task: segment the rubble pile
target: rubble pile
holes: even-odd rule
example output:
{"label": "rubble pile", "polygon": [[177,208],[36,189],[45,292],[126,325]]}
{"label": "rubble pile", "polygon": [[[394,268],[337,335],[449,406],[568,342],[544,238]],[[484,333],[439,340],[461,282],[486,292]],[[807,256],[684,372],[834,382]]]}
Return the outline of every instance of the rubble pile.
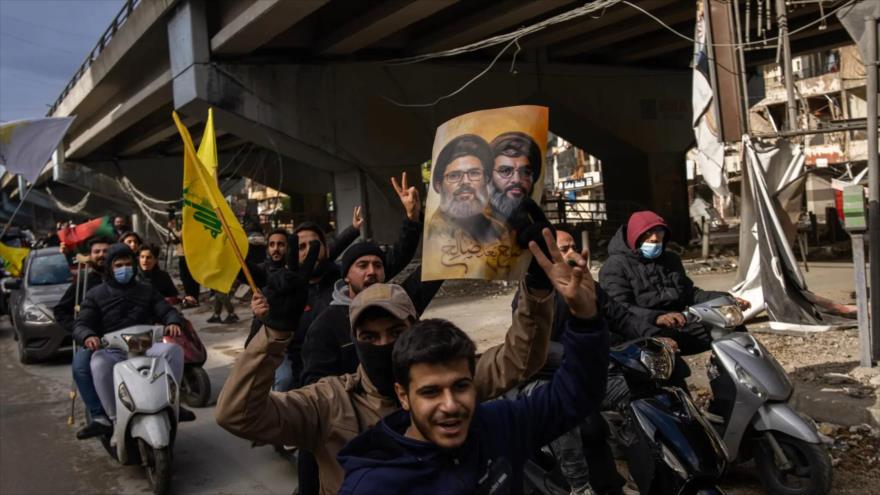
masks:
{"label": "rubble pile", "polygon": [[847,471],[855,470],[869,472],[880,476],[880,429],[864,424],[847,427],[830,423],[819,423],[818,428],[822,439],[828,448],[832,459],[832,464],[835,469]]}

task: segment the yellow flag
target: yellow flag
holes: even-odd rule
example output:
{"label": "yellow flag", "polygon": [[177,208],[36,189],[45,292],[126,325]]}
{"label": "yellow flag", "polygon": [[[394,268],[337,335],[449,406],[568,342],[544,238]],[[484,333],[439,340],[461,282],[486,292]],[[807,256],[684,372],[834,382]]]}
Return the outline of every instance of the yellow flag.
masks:
{"label": "yellow flag", "polygon": [[25,248],[8,246],[4,243],[0,242],[0,256],[3,260],[4,269],[11,275],[14,277],[20,277],[24,260],[28,255],[31,249]]}
{"label": "yellow flag", "polygon": [[213,159],[216,170],[216,147],[212,116],[210,112],[198,156],[189,133],[174,111],[173,118],[184,143],[184,162],[182,242],[188,268],[194,279],[204,286],[224,293],[229,291],[241,268],[230,241],[223,228],[217,209],[224,218],[243,258],[247,255],[248,245],[246,234],[223,197],[215,178],[199,158],[204,149],[206,159]]}
{"label": "yellow flag", "polygon": [[216,177],[216,172],[218,165],[218,158],[216,144],[216,136],[214,128],[213,115],[213,109],[209,107],[208,117],[201,142],[200,142],[197,155],[202,164],[209,173],[211,177]]}

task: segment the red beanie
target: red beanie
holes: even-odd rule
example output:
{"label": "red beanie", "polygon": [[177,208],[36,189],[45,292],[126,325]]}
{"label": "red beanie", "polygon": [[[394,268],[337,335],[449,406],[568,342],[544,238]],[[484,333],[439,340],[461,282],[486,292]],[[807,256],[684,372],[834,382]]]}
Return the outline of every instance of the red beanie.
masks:
{"label": "red beanie", "polygon": [[632,214],[628,221],[626,229],[627,234],[626,238],[628,247],[633,250],[637,248],[636,242],[641,235],[655,227],[660,226],[665,227],[668,236],[670,231],[668,226],[662,217],[651,211],[640,211]]}

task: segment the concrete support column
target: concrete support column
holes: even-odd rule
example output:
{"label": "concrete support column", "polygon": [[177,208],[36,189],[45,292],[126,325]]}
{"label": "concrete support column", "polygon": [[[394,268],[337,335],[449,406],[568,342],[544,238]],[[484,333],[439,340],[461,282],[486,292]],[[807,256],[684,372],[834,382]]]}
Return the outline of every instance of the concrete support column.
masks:
{"label": "concrete support column", "polygon": [[367,202],[367,197],[365,185],[365,178],[362,172],[355,170],[334,173],[334,204],[336,211],[336,218],[337,234],[350,225],[352,212],[355,207],[361,206],[367,214],[366,222],[362,230],[364,237],[371,238],[371,228],[373,224]]}
{"label": "concrete support column", "polygon": [[[365,215],[365,225],[362,229],[362,235],[381,244],[392,244],[397,240],[402,222],[405,217],[405,212],[390,183],[390,177],[394,176],[399,179],[404,169],[396,167],[378,167],[367,172],[357,170],[334,173],[334,199],[336,207],[337,232],[351,225],[353,207],[361,206]],[[409,184],[417,188],[424,203],[426,193],[421,183],[419,166],[406,167]]]}
{"label": "concrete support column", "polygon": [[206,66],[210,61],[210,41],[208,33],[204,0],[185,0],[179,4],[169,19],[167,27],[171,73],[173,81],[173,93],[175,109],[197,98],[196,89],[206,85],[207,77]]}
{"label": "concrete support column", "polygon": [[669,225],[674,239],[685,246],[690,238],[689,208],[686,176],[683,153],[653,153],[648,155],[651,179],[650,184],[653,209],[665,219]]}

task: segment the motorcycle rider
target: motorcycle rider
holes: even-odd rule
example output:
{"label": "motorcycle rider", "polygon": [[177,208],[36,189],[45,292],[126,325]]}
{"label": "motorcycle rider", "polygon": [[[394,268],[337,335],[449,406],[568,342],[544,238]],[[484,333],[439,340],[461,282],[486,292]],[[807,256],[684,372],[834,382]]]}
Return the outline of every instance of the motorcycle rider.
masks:
{"label": "motorcycle rider", "polygon": [[[83,347],[75,352],[71,366],[73,377],[85,406],[92,418],[103,418],[107,424],[106,416],[93,382],[90,364],[93,350]],[[89,270],[82,275],[86,276],[85,287],[81,285],[79,290],[84,292],[103,283],[104,264],[107,251],[112,242],[109,238],[94,237],[88,241],[89,253],[87,263]],[[77,284],[82,283],[78,280],[74,280],[53,309],[55,321],[73,335],[75,323]],[[77,432],[77,438],[83,438],[90,433],[89,424]],[[80,292],[80,300],[84,298],[85,294]]]}
{"label": "motorcycle rider", "polygon": [[[104,334],[134,325],[149,324],[160,321],[164,324],[167,335],[175,336],[180,334],[183,320],[180,314],[171,306],[167,304],[159,292],[150,285],[137,280],[134,254],[127,245],[119,243],[111,246],[106,255],[104,272],[105,281],[87,293],[75,322],[74,337],[78,344],[94,352],[90,363],[95,389],[107,416],[92,417],[92,422],[83,429],[79,439],[112,433],[112,422],[115,418],[115,399],[112,370],[114,365],[126,359],[126,353],[115,349],[101,349],[101,338]],[[175,344],[154,343],[145,355],[152,357],[163,357],[167,360],[178,383],[183,373],[183,350]],[[194,420],[193,413],[180,408],[180,421]]]}
{"label": "motorcycle rider", "polygon": [[[670,336],[675,340],[684,356],[708,351],[711,343],[710,331],[703,325],[698,323],[688,325],[683,311],[685,307],[727,295],[725,292],[706,291],[696,287],[685,271],[679,256],[665,248],[670,238],[670,230],[664,219],[652,211],[640,211],[632,214],[626,224],[621,226],[610,242],[608,250],[609,256],[600,272],[600,284],[610,297],[625,307],[634,316],[647,319],[657,325],[674,331]],[[735,298],[742,309],[749,309],[750,303],[743,299]]]}
{"label": "motorcycle rider", "polygon": [[[393,393],[393,380],[390,356],[394,341],[415,316],[415,307],[402,288],[388,284],[374,284],[355,297],[350,308],[350,323],[354,333],[352,339],[361,364],[354,374],[325,378],[315,383],[284,393],[269,392],[274,371],[302,313],[309,274],[289,272],[272,275],[265,296],[256,295],[251,305],[257,314],[262,314],[266,325],[238,359],[220,395],[215,413],[218,424],[232,433],[250,440],[293,444],[314,454],[319,466],[321,494],[337,493],[344,474],[335,456],[347,442],[399,407]],[[477,362],[474,378],[478,396],[485,399],[495,397],[529,377],[543,365],[546,355],[553,305],[545,275],[545,283],[539,283],[533,277],[523,282],[518,306],[503,344],[487,349]],[[370,308],[383,309],[395,318],[388,318]]]}
{"label": "motorcycle rider", "polygon": [[[393,354],[394,389],[403,409],[385,417],[381,422],[349,443],[338,455],[347,475],[339,493],[403,493],[414,487],[425,493],[518,493],[522,488],[523,467],[533,452],[575,424],[592,409],[597,408],[604,394],[608,355],[608,337],[602,314],[598,309],[595,284],[583,265],[576,267],[568,265],[554,245],[550,250],[551,258],[547,259],[533,241],[530,249],[556,290],[568,303],[570,310],[562,340],[566,349],[566,358],[549,383],[537,389],[532,395],[515,400],[499,400],[479,404],[474,384],[475,345],[465,333],[446,320],[426,320],[418,323],[395,342]],[[543,232],[548,245],[552,245],[552,237],[548,228]]]}
{"label": "motorcycle rider", "polygon": [[160,254],[160,248],[152,243],[140,246],[138,253],[138,263],[139,269],[137,275],[138,279],[148,283],[158,290],[161,295],[166,298],[177,298],[179,293],[170,275],[158,267],[158,261]]}

